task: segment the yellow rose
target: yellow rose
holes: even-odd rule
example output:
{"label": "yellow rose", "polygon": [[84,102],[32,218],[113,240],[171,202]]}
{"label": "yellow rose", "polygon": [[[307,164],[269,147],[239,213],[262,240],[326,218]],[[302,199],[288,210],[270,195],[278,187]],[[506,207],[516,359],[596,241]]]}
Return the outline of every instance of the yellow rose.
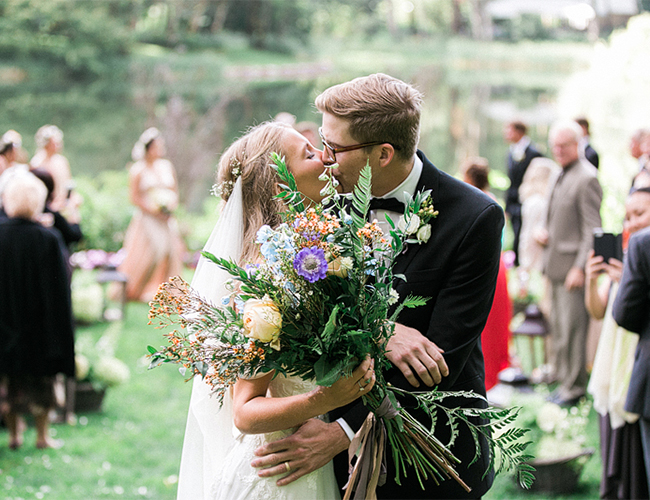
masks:
{"label": "yellow rose", "polygon": [[244,304],[243,319],[243,323],[246,334],[249,338],[256,339],[266,343],[270,343],[272,348],[279,350],[280,346],[279,337],[282,325],[282,319],[278,307],[267,295],[260,299],[250,299]]}
{"label": "yellow rose", "polygon": [[349,257],[339,257],[328,263],[327,274],[332,275],[344,278],[346,278],[348,274],[348,271],[352,269],[353,263],[352,259]]}

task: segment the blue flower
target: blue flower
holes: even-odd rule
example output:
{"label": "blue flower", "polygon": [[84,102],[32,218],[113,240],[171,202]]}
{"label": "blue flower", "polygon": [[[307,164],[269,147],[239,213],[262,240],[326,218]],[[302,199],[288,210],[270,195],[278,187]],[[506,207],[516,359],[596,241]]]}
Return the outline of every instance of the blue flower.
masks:
{"label": "blue flower", "polygon": [[260,244],[260,252],[266,261],[272,264],[278,262],[280,258],[279,253],[293,254],[294,250],[292,238],[289,234],[284,234],[287,228],[286,224],[282,224],[277,230],[273,230],[267,225],[263,226],[258,230],[256,242]]}
{"label": "blue flower", "polygon": [[268,225],[264,225],[257,231],[257,236],[256,243],[262,243],[266,242],[274,237],[275,233],[272,228]]}
{"label": "blue flower", "polygon": [[305,278],[308,282],[313,283],[326,277],[327,267],[327,263],[323,249],[317,248],[304,248],[298,252],[293,262],[294,268],[296,270],[297,274]]}

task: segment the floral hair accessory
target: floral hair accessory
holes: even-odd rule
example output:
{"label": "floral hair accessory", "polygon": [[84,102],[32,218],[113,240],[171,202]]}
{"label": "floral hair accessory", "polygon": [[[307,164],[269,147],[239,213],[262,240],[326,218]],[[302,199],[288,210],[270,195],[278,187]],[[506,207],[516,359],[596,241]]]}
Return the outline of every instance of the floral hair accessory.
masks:
{"label": "floral hair accessory", "polygon": [[51,139],[54,139],[60,142],[63,140],[63,133],[57,126],[53,125],[44,125],[37,130],[35,137],[35,141],[38,148],[44,148]]}
{"label": "floral hair accessory", "polygon": [[154,127],[150,127],[143,132],[134,146],[131,154],[133,161],[138,161],[144,158],[146,150],[146,148],[150,143],[161,135],[160,131]]}
{"label": "floral hair accessory", "polygon": [[232,193],[237,180],[241,175],[241,163],[236,157],[231,158],[229,163],[231,175],[231,179],[220,182],[213,185],[211,192],[214,196],[224,199],[228,199]]}

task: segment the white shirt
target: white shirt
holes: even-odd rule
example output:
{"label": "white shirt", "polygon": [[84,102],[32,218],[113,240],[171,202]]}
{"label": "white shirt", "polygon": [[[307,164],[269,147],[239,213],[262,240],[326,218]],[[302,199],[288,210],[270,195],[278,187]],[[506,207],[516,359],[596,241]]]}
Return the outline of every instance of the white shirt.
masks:
{"label": "white shirt", "polygon": [[[415,193],[423,168],[423,161],[416,155],[415,155],[413,168],[407,177],[402,183],[385,195],[377,198],[394,198],[407,205]],[[379,226],[385,234],[389,234],[390,227],[384,215],[389,214],[392,221],[396,224],[399,216],[403,215],[396,212],[381,209],[379,210],[370,210],[370,220],[376,219]],[[352,442],[355,434],[348,424],[342,417],[336,420]]]}
{"label": "white shirt", "polygon": [[525,135],[518,142],[514,144],[510,145],[510,152],[512,157],[514,161],[518,162],[524,159],[525,155],[526,148],[532,143],[529,137]]}
{"label": "white shirt", "polygon": [[[394,198],[406,205],[407,205],[415,193],[423,168],[423,161],[416,155],[414,159],[414,164],[408,176],[402,183],[392,190],[379,198],[383,199]],[[396,225],[399,216],[404,214],[381,209],[370,211],[369,215],[370,220],[376,219],[379,226],[385,234],[389,234],[390,227],[385,217],[387,213]]]}

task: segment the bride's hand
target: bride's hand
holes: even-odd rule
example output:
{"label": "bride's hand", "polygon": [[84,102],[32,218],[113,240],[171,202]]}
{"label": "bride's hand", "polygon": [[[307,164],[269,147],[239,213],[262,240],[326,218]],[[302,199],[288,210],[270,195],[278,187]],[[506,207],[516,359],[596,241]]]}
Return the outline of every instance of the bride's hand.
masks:
{"label": "bride's hand", "polygon": [[323,404],[327,406],[329,411],[348,404],[367,393],[371,390],[375,383],[374,360],[368,357],[352,372],[351,377],[340,377],[332,386],[328,387],[320,386],[314,390],[321,397],[325,399]]}

